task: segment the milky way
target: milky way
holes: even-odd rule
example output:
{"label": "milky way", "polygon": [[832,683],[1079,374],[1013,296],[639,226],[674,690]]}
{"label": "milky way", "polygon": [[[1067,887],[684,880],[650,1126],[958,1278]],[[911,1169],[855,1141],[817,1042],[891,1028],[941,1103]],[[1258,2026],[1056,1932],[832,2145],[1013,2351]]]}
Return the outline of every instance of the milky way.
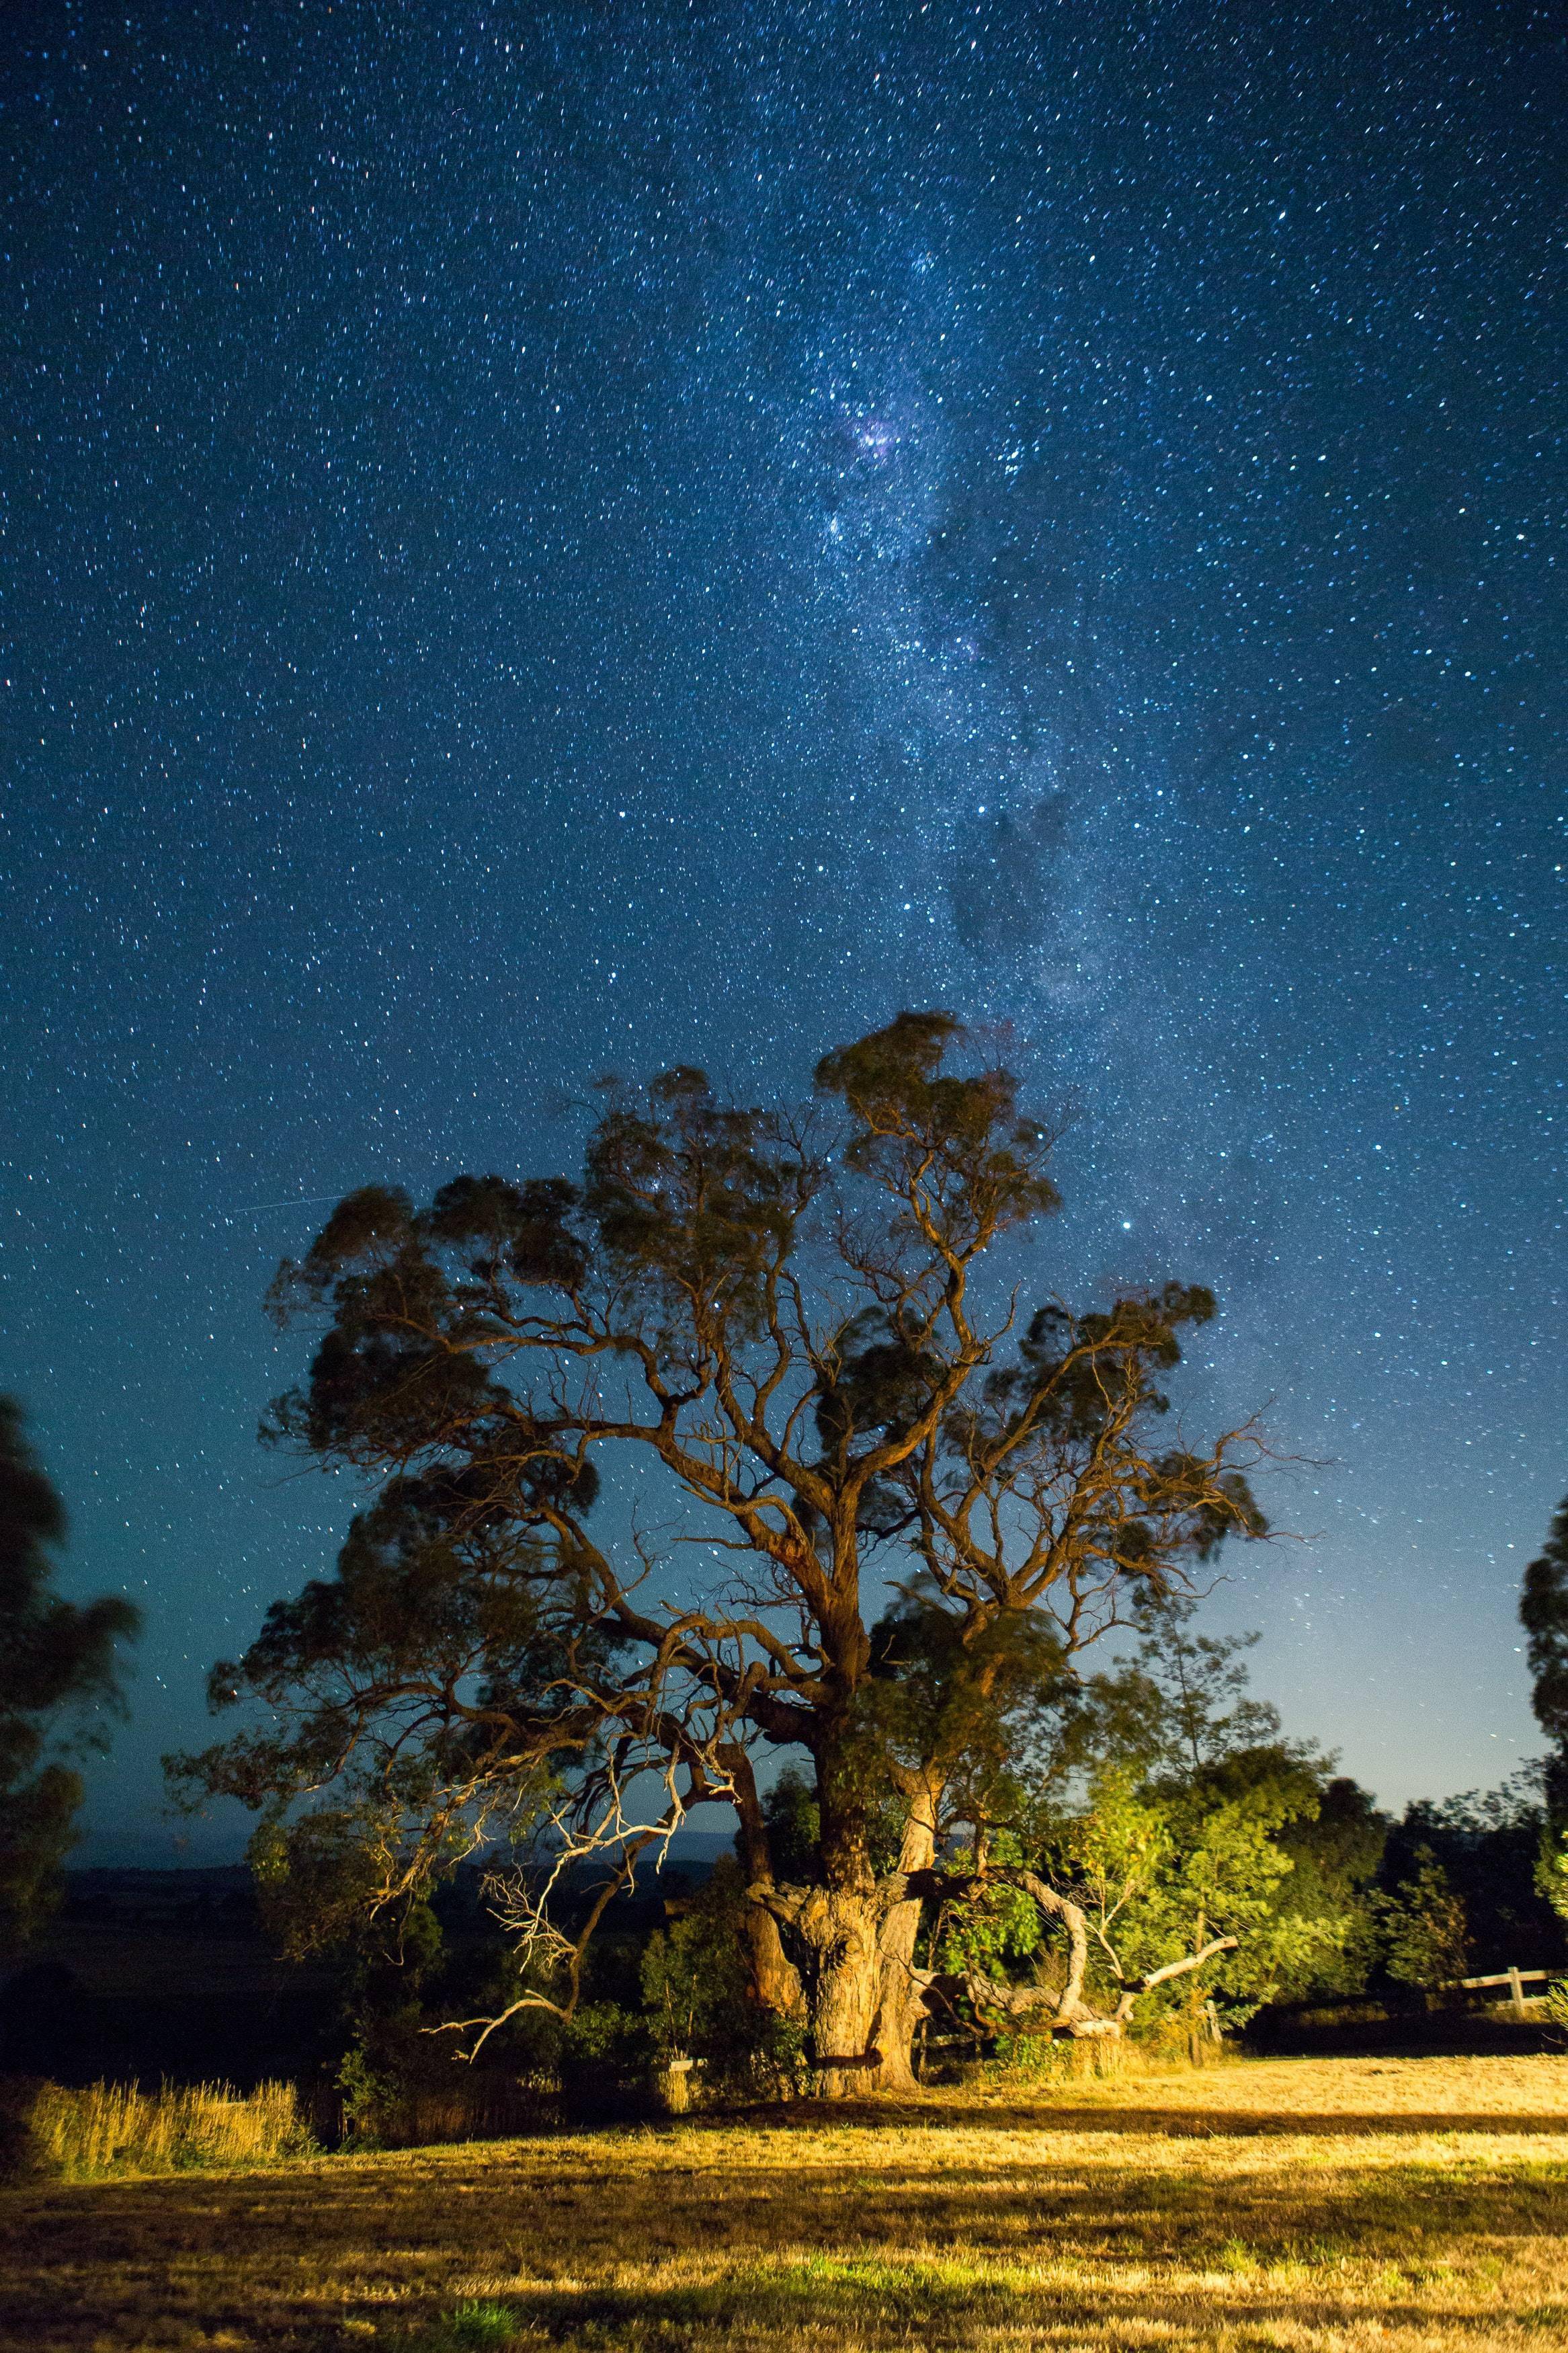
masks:
{"label": "milky way", "polygon": [[593,1075],[698,1059],[747,1090],[800,1082],[821,1049],[917,1003],[1004,1025],[1042,1098],[1071,1113],[1046,1282],[1206,1278],[1226,1305],[1194,1410],[1260,1409],[1285,1468],[1269,1506],[1311,1543],[1248,1556],[1215,1611],[1266,1630],[1258,1673],[1288,1716],[1391,1797],[1495,1780],[1533,1746],[1511,1617],[1519,1569],[1568,1480],[1561,1362],[1563,823],[1561,325],[1567,58],[1548,9],[836,5],[182,11],[36,7],[4,66],[11,382],[5,427],[6,1145],[2,1381],[21,1395],[75,1512],[74,1585],[124,1584],[151,1611],[133,1725],[94,1801],[100,1839],[146,1831],[156,1751],[198,1728],[202,1667],[250,1632],[262,1601],[321,1564],[351,1499],[257,1458],[255,1416],[296,1363],[258,1314],[269,1266],[350,1184],[563,1161]]}

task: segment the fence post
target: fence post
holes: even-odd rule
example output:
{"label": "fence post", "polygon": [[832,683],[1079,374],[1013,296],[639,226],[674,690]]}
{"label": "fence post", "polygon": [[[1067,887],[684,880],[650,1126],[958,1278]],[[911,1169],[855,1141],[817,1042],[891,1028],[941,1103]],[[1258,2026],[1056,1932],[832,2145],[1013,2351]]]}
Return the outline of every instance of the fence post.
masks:
{"label": "fence post", "polygon": [[666,2113],[675,2115],[686,2114],[691,2105],[691,2073],[696,2063],[690,2057],[676,2056],[666,2061],[658,2076],[659,2094]]}
{"label": "fence post", "polygon": [[1522,2019],[1526,2016],[1522,1982],[1518,1967],[1510,1967],[1508,1973],[1513,2011],[1516,2017]]}

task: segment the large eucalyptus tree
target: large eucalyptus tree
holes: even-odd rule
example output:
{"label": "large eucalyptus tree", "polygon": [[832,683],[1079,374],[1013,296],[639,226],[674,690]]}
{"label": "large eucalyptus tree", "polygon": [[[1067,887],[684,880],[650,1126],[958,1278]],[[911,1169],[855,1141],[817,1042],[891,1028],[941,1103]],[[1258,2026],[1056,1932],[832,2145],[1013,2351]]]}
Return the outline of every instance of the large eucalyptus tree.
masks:
{"label": "large eucalyptus tree", "polygon": [[[247,1696],[269,1712],[249,1731],[180,1765],[185,1783],[266,1808],[295,1868],[369,1906],[397,1904],[458,1852],[488,1850],[550,1813],[557,1859],[601,1852],[620,1870],[700,1801],[732,1807],[745,1873],[751,1978],[759,2002],[805,2021],[823,2092],[904,2084],[928,1980],[920,1964],[921,1905],[941,1889],[943,1837],[1007,1708],[1131,1605],[1166,1588],[1229,1534],[1261,1530],[1241,1467],[1256,1443],[1243,1428],[1200,1446],[1156,1443],[1181,1328],[1213,1314],[1206,1292],[1173,1285],[1079,1313],[1057,1301],[1023,1310],[1024,1240],[1058,1208],[1046,1125],[1019,1108],[1016,1082],[948,1014],[910,1013],[819,1062],[812,1097],[787,1110],[737,1107],[690,1068],[605,1097],[578,1182],[459,1177],[425,1207],[375,1187],[344,1199],[303,1260],[279,1271],[277,1312],[324,1323],[306,1384],[273,1409],[272,1436],[377,1482],[331,1577],[273,1607],[245,1660],[214,1671],[215,1701]],[[775,1870],[765,1800],[771,1757],[801,1761],[815,1794],[816,1851],[793,1879]],[[538,1966],[528,1999],[571,2009],[580,1962],[521,1877],[510,1883],[510,1915]],[[1057,2021],[1070,2031],[1103,2028],[1078,2000]]]}

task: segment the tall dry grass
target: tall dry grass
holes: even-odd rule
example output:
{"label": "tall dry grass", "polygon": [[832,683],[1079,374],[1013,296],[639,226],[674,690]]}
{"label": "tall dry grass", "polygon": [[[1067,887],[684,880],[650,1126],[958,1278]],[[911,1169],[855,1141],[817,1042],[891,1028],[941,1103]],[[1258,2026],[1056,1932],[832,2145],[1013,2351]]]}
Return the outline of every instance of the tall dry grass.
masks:
{"label": "tall dry grass", "polygon": [[119,2173],[158,2174],[202,2168],[253,2165],[307,2152],[313,2145],[290,2084],[267,2082],[247,2095],[226,2084],[164,2085],[154,2094],[131,2085],[101,2082],[79,2090],[47,2084],[36,2094],[26,2116],[31,2167],[68,2180],[89,2180]]}

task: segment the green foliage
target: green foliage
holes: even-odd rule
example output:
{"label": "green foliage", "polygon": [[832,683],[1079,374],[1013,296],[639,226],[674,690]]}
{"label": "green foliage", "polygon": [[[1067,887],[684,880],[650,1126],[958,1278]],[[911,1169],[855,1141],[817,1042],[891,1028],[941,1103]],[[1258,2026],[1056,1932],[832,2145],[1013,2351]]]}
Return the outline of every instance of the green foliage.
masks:
{"label": "green foliage", "polygon": [[1448,1874],[1428,1848],[1416,1850],[1414,1871],[1389,1894],[1379,1897],[1377,1906],[1383,1935],[1384,1966],[1390,1977],[1399,1983],[1433,1992],[1466,1975],[1470,1953],[1466,1906],[1450,1883]]}
{"label": "green foliage", "polygon": [[1363,1991],[1378,1959],[1378,1931],[1372,1894],[1389,1837],[1390,1823],[1365,1790],[1347,1776],[1334,1776],[1321,1788],[1316,1815],[1300,1817],[1280,1830],[1279,1843],[1294,1866],[1279,1894],[1280,1911],[1310,1921],[1342,1923],[1342,1937],[1320,1942],[1308,1969],[1297,1978],[1290,1990],[1295,2000],[1349,1995]]}
{"label": "green foliage", "polygon": [[247,1850],[262,1924],[279,1950],[291,1958],[353,1947],[374,1913],[374,1899],[380,1886],[374,1824],[359,1813],[324,1809],[290,1821],[271,1810],[253,1832]]}
{"label": "green foliage", "polygon": [[773,1867],[782,1880],[806,1882],[817,1866],[820,1843],[820,1807],[815,1788],[798,1767],[789,1764],[780,1772],[763,1799]]}
{"label": "green foliage", "polygon": [[[1114,2009],[1123,1991],[1226,1936],[1237,1947],[1140,1997],[1135,2016],[1140,2031],[1160,2032],[1163,2019],[1214,2000],[1229,2024],[1242,2023],[1262,2003],[1313,1989],[1344,1967],[1347,1950],[1367,1933],[1364,1891],[1381,1848],[1381,1821],[1353,1784],[1331,1782],[1322,1759],[1281,1739],[1277,1714],[1247,1692],[1246,1640],[1197,1634],[1191,1602],[1173,1599],[1146,1607],[1131,1659],[1067,1696],[1047,1688],[1015,1722],[1010,1770],[1022,1787],[1026,1766],[1034,1782],[1015,1810],[1019,1853],[1085,1911],[1090,1939],[1087,1996],[1102,2010]],[[1043,1984],[1064,1978],[1058,1931],[1042,1943],[1037,1912],[1015,1891],[989,1885],[947,1913],[941,1926],[939,1967],[1015,1978],[1026,1964]],[[987,1850],[996,1868],[1016,1852],[1005,1833],[991,1833]],[[1331,1794],[1331,1815],[1316,1846],[1321,1811]]]}
{"label": "green foliage", "polygon": [[497,2353],[525,2334],[522,2322],[510,2307],[495,2301],[470,2299],[416,2332],[392,2340],[405,2353]]}
{"label": "green foliage", "polygon": [[1285,1894],[1297,1866],[1280,1833],[1313,1817],[1320,1800],[1317,1777],[1286,1750],[1277,1748],[1244,1752],[1197,1778],[1173,1807],[1173,1829],[1180,1860],[1172,1926],[1181,1919],[1188,1949],[1195,1949],[1201,1931],[1237,1936],[1239,1947],[1215,1963],[1210,1987],[1224,2019],[1240,2024],[1263,2004],[1303,1991],[1321,1973],[1325,1958],[1340,1951],[1350,1930],[1350,1917],[1339,1909],[1318,1914],[1289,1906]]}
{"label": "green foliage", "polygon": [[917,1147],[929,1184],[959,1211],[951,1237],[961,1248],[977,1231],[1000,1231],[1058,1209],[1061,1198],[1039,1165],[1049,1140],[1040,1123],[1019,1113],[1015,1077],[998,1067],[963,1077],[943,1068],[950,1050],[965,1039],[963,1025],[950,1013],[905,1011],[886,1028],[821,1059],[814,1081],[818,1092],[841,1098],[853,1114],[854,1127],[846,1155],[851,1165],[902,1186],[911,1141]]}
{"label": "green foliage", "polygon": [[562,2031],[562,2061],[567,2067],[624,2067],[642,2061],[647,2051],[647,2033],[637,2015],[611,2001],[584,2003]]}
{"label": "green foliage", "polygon": [[1519,1614],[1527,1636],[1526,1659],[1532,1681],[1531,1703],[1534,1714],[1552,1745],[1546,1766],[1546,1795],[1553,1823],[1568,1823],[1568,1501],[1566,1497],[1554,1514],[1542,1551],[1524,1570]]}
{"label": "green foliage", "polygon": [[1258,1642],[1258,1635],[1215,1637],[1193,1631],[1197,1604],[1188,1597],[1156,1596],[1137,1614],[1137,1645],[1122,1667],[1087,1680],[1078,1706],[1051,1729],[1064,1753],[1046,1756],[1047,1767],[1070,1767],[1083,1758],[1113,1757],[1139,1764],[1148,1774],[1181,1777],[1211,1767],[1240,1752],[1263,1749],[1279,1742],[1280,1724],[1277,1710],[1249,1694],[1245,1655]]}
{"label": "green foliage", "polygon": [[1190,2007],[1200,1986],[1234,2025],[1293,1986],[1343,1934],[1341,1918],[1303,1916],[1286,1910],[1280,1894],[1294,1867],[1279,1833],[1315,1810],[1318,1793],[1311,1775],[1284,1751],[1247,1750],[1184,1776],[1138,1777],[1133,1767],[1111,1763],[1095,1772],[1079,1808],[1063,1813],[1046,1857],[1057,1883],[1077,1885],[1091,1919],[1096,1974],[1108,1995],[1227,1936],[1237,1939],[1237,1949],[1216,1956],[1202,1972],[1161,1987],[1139,2007],[1139,2025],[1148,2028],[1170,2007]]}
{"label": "green foliage", "polygon": [[347,1944],[338,1947],[345,1963],[342,1983],[344,2027],[350,2040],[334,2081],[342,2100],[347,2137],[356,2147],[383,2147],[396,2138],[395,2121],[410,2092],[452,2066],[451,2052],[426,2034],[426,1990],[441,1968],[445,1955],[442,1929],[427,1901],[406,1903],[398,1917],[344,1914]]}
{"label": "green foliage", "polygon": [[[1220,1936],[1236,1936],[1239,1948],[1210,1964],[1204,1979],[1232,2022],[1239,2022],[1263,2002],[1305,1990],[1352,1933],[1352,1909],[1345,1884],[1321,1884],[1318,1905],[1294,1886],[1301,1848],[1320,1816],[1328,1775],[1315,1753],[1282,1740],[1278,1712],[1248,1693],[1245,1657],[1257,1637],[1215,1637],[1193,1631],[1195,1604],[1176,1599],[1150,1608],[1129,1671],[1090,1691],[1087,1708],[1111,1766],[1100,1771],[1110,1825],[1109,1888],[1127,1890],[1123,1909],[1131,1940],[1121,1967],[1128,1977],[1144,1974]],[[1196,1979],[1163,1992],[1154,2008],[1193,2001]]]}
{"label": "green foliage", "polygon": [[353,2150],[377,2149],[385,2146],[391,2119],[404,2095],[405,2086],[399,2075],[389,2067],[376,2067],[363,2042],[355,2042],[345,2052],[332,2078],[342,2105],[344,2147]]}
{"label": "green foliage", "polygon": [[1560,2048],[1568,2046],[1568,1981],[1559,1980],[1548,1985],[1543,2005],[1546,2020],[1554,2031],[1554,2038]]}
{"label": "green foliage", "polygon": [[690,1903],[689,1911],[649,1937],[640,1963],[640,1992],[657,2047],[667,2056],[707,2055],[728,2044],[746,2013],[749,1980],[739,1927],[742,1899],[737,1866],[726,1858]]}
{"label": "green foliage", "polygon": [[58,1899],[59,1866],[70,1845],[82,1791],[81,1778],[63,1759],[74,1749],[106,1746],[105,1718],[121,1705],[117,1645],[135,1636],[141,1615],[128,1600],[110,1595],[83,1605],[68,1602],[53,1592],[54,1559],[66,1537],[66,1516],[60,1499],[23,1434],[21,1409],[13,1398],[0,1397],[0,1944],[30,1936]]}
{"label": "green foliage", "polygon": [[1555,1512],[1542,1555],[1526,1566],[1519,1613],[1527,1635],[1527,1662],[1532,1679],[1532,1706],[1542,1729],[1559,1746],[1568,1746],[1568,1498]]}
{"label": "green foliage", "polygon": [[[971,1624],[956,1615],[927,1574],[911,1578],[871,1632],[872,1672],[860,1698],[866,1723],[874,1727],[877,1757],[907,1767],[939,1764],[944,1778],[947,1805],[952,1819],[972,1822],[1006,1821],[1016,1815],[1025,1796],[1019,1764],[1029,1725],[1039,1716],[1061,1706],[1071,1688],[1060,1630],[1034,1609],[1004,1609]],[[898,1825],[890,1822],[883,1842],[898,1852]]]}
{"label": "green foliage", "polygon": [[510,2308],[493,2301],[469,2300],[458,2306],[442,2323],[443,2333],[449,2343],[466,2353],[491,2353],[491,2348],[505,2346],[521,2332],[518,2319]]}
{"label": "green foliage", "polygon": [[583,2002],[569,2020],[552,2025],[562,2107],[567,2117],[584,2121],[619,2116],[647,2105],[657,2054],[649,2021],[630,2004],[602,2000]]}
{"label": "green foliage", "polygon": [[1415,1800],[1390,1833],[1379,1882],[1386,1894],[1415,1875],[1425,1859],[1440,1865],[1453,1893],[1462,1905],[1470,1928],[1470,1971],[1480,1973],[1513,1966],[1552,1967],[1565,1957],[1563,1926],[1552,1905],[1550,1874],[1542,1886],[1542,1857],[1551,1844],[1552,1822],[1535,1771],[1525,1771],[1489,1793],[1466,1792],[1437,1801]]}
{"label": "green foliage", "polygon": [[1108,1990],[1180,1954],[1168,1949],[1172,1892],[1177,1884],[1180,1865],[1167,1805],[1132,1764],[1107,1758],[1091,1772],[1077,1805],[1063,1805],[1043,1823],[1038,1852],[1048,1875],[1071,1887],[1088,1913],[1095,1940],[1090,1960],[1097,1978]]}
{"label": "green foliage", "polygon": [[[971,1971],[993,1978],[1007,1977],[1033,1959],[1043,1944],[1043,1926],[1037,1905],[1023,1889],[1001,1878],[981,1879],[964,1897],[945,1905],[933,1929],[931,1947],[933,1964],[940,1969],[962,1975]],[[1027,1861],[1021,1841],[1005,1831],[990,1834],[984,1859],[989,1869],[1005,1870]],[[974,1870],[979,1859],[974,1850],[959,1850],[949,1859],[955,1873]]]}
{"label": "green foliage", "polygon": [[644,1948],[638,1975],[643,2011],[656,2050],[662,2058],[690,2057],[703,2061],[705,2093],[775,2091],[794,2086],[801,2072],[805,2037],[799,2026],[773,2015],[752,1999],[743,1941],[744,1884],[735,1862],[725,1857],[668,1926],[652,1933]]}
{"label": "green foliage", "polygon": [[1538,1891],[1559,1916],[1568,1922],[1568,1829],[1556,1830],[1543,1823],[1534,1880]]}

